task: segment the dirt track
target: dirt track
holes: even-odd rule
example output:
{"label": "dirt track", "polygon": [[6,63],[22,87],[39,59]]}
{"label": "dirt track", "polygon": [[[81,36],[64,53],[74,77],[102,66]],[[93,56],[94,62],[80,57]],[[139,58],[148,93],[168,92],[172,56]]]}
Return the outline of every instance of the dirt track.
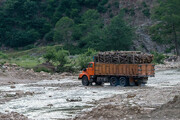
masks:
{"label": "dirt track", "polygon": [[[15,70],[9,70],[8,73],[12,73],[10,77],[4,71],[2,76],[0,75],[1,84],[0,89],[0,119],[16,118],[24,120],[28,118],[33,119],[69,119],[73,118],[78,120],[81,119],[87,119],[91,120],[102,119],[102,120],[109,119],[150,119],[180,119],[179,113],[180,113],[179,105],[180,83],[180,70],[174,70],[156,71],[156,78],[149,78],[149,82],[146,86],[136,87],[128,87],[124,88],[119,86],[115,87],[111,87],[108,83],[103,86],[93,86],[85,87],[81,85],[81,81],[77,80],[77,76],[67,76],[67,74],[56,75],[52,75],[45,73],[34,74],[31,70],[30,73],[32,74],[27,74],[29,71],[23,71],[18,75],[19,72]],[[21,76],[25,72],[28,79],[22,79],[26,76]],[[47,78],[47,80],[43,79]],[[19,115],[21,114],[25,116]],[[12,113],[17,112],[19,113]]]}

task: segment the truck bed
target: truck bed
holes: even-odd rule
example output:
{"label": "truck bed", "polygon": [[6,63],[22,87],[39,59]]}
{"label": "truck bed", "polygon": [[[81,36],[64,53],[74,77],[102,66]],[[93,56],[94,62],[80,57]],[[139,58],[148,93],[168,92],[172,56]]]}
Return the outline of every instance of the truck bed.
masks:
{"label": "truck bed", "polygon": [[95,63],[95,75],[108,75],[106,76],[110,75],[125,76],[142,77],[153,77],[155,73],[154,64],[113,64],[99,63]]}

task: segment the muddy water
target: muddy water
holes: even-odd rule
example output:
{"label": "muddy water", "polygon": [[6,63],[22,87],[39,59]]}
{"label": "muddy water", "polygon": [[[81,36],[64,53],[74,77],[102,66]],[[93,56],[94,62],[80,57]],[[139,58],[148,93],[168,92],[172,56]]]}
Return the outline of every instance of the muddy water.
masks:
{"label": "muddy water", "polygon": [[[124,94],[131,91],[136,89],[130,89],[119,87],[112,87],[107,84],[103,86],[92,86],[86,87],[82,86],[80,81],[70,78],[66,78],[68,79],[54,80],[45,80],[40,82],[27,84],[20,84],[14,85],[17,87],[13,89],[12,89],[8,86],[2,86],[0,87],[0,91],[11,91],[12,94],[15,94],[15,91],[20,90],[24,91],[25,92],[34,92],[34,96],[30,96],[24,97],[10,101],[5,104],[1,104],[0,107],[0,112],[3,112],[7,110],[10,111],[14,111],[23,114],[28,117],[34,119],[62,119],[71,118],[73,117],[82,111],[90,108],[94,105],[90,103],[92,102],[92,101],[101,99],[102,98],[106,98],[116,94]],[[180,82],[180,70],[169,70],[167,71],[157,71],[156,73],[156,77],[152,78],[150,78],[148,83],[147,86],[160,87],[166,87],[175,85]],[[66,100],[69,99],[76,99],[81,101],[74,102],[70,102]],[[138,91],[138,86],[137,89]]]}
{"label": "muddy water", "polygon": [[[77,80],[67,79],[63,79],[59,81],[57,80],[52,81],[52,80],[49,81],[47,80],[32,84],[27,85],[25,84],[17,84],[15,89],[10,89],[10,86],[6,86],[0,87],[0,90],[5,91],[12,91],[21,90],[27,92],[33,92],[36,94],[32,96],[25,97],[7,102],[6,104],[0,105],[0,112],[4,112],[6,110],[10,111],[14,111],[25,115],[30,118],[39,119],[56,119],[71,118],[75,115],[81,111],[86,108],[89,108],[93,106],[90,102],[104,98],[112,96],[114,94],[123,94],[126,92],[123,90],[117,90],[120,88],[116,88],[109,86],[95,86],[87,87],[81,86],[81,82]],[[75,84],[76,82],[79,83],[79,86],[70,87],[66,86],[67,83]],[[78,102],[69,102],[65,99],[70,99],[82,100]],[[61,84],[65,84],[64,86],[58,87],[58,85]],[[57,86],[54,84],[58,84]],[[52,87],[50,86],[54,86],[56,87]]]}
{"label": "muddy water", "polygon": [[161,71],[156,71],[156,73],[155,77],[149,78],[149,80],[147,86],[150,86],[159,87],[157,88],[161,87],[165,87],[174,86],[178,84],[176,83],[180,83],[180,69],[175,69],[171,70]]}

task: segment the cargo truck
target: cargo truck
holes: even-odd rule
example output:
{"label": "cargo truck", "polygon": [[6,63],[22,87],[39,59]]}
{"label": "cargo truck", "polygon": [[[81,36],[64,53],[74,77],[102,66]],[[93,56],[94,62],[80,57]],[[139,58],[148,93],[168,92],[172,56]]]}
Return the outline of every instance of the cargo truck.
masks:
{"label": "cargo truck", "polygon": [[118,64],[104,63],[94,62],[90,62],[88,65],[88,67],[82,71],[83,72],[79,74],[79,79],[81,79],[84,86],[87,86],[94,82],[98,85],[102,85],[104,83],[110,83],[111,86],[116,86],[118,85],[123,86],[127,86],[131,85],[132,86],[137,85],[146,84],[148,80],[148,77],[154,77],[155,75],[155,65],[150,63],[146,64]]}

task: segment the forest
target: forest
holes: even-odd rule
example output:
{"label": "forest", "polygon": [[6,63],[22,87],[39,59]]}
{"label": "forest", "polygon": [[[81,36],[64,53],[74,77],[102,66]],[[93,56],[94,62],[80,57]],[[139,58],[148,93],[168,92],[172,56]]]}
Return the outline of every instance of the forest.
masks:
{"label": "forest", "polygon": [[[27,46],[31,47],[35,44],[46,44],[44,45],[53,44],[62,44],[68,47],[68,46],[82,48],[93,48],[97,50],[128,50],[130,46],[132,39],[133,34],[131,26],[128,26],[122,18],[123,13],[113,17],[110,24],[105,26],[100,14],[108,9],[108,8],[103,5],[107,4],[108,0],[58,0],[60,1],[54,0],[39,1],[31,0],[8,0],[1,4],[0,11],[0,44],[3,45],[14,48],[23,47]],[[109,45],[112,41],[113,43]]]}
{"label": "forest", "polygon": [[[119,7],[121,3],[117,0],[111,0],[113,1],[105,0],[38,0],[40,1],[32,0],[4,0],[0,2],[0,46],[3,46],[16,49],[21,48],[27,48],[25,49],[41,46],[61,44],[66,49],[72,51],[73,54],[80,53],[84,50],[91,48],[99,51],[118,50],[130,50],[134,39],[136,41],[135,28],[131,25],[124,19],[125,14],[129,14],[134,15],[135,13],[133,9],[126,9],[128,8],[120,9]],[[155,22],[149,29],[149,33],[152,39],[158,43],[163,44],[171,44],[170,49],[174,49],[179,56],[179,30],[180,18],[179,7],[180,3],[179,0],[167,0],[164,2],[161,0],[158,2],[158,6],[153,7],[153,10],[145,9],[142,11],[145,16],[156,21],[162,21],[160,22]],[[105,19],[101,16],[107,12],[110,18],[108,23],[105,23]],[[118,14],[114,15],[111,8],[118,8]],[[143,7],[147,7],[146,2],[142,2]],[[111,14],[108,12],[111,11]]]}

